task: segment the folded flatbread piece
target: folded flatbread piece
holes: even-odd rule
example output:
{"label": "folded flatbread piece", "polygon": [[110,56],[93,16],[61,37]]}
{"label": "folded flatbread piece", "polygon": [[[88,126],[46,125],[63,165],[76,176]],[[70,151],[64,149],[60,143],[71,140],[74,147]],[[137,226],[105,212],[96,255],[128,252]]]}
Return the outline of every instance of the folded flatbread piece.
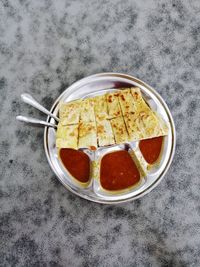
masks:
{"label": "folded flatbread piece", "polygon": [[130,92],[131,92],[133,104],[134,104],[134,110],[131,112],[125,115],[124,118],[126,125],[128,133],[129,133],[130,141],[132,141],[151,138],[159,136],[166,135],[168,131],[168,128],[165,122],[154,112],[153,112],[147,104],[142,97],[141,93],[139,88],[131,88]]}
{"label": "folded flatbread piece", "polygon": [[79,133],[78,148],[97,148],[97,142],[96,127],[96,123],[94,122],[80,122],[79,127]]}
{"label": "folded flatbread piece", "polygon": [[98,146],[105,146],[115,144],[114,136],[113,133],[110,121],[105,119],[106,120],[98,120],[97,118],[96,122],[97,130]]}
{"label": "folded flatbread piece", "polygon": [[118,99],[119,99],[119,101],[121,109],[123,116],[127,115],[128,114],[133,114],[135,110],[134,108],[134,104],[132,95],[130,91],[130,89],[124,89],[120,91]]}
{"label": "folded flatbread piece", "polygon": [[118,144],[128,141],[129,138],[128,135],[124,121],[123,117],[119,117],[111,119],[111,123],[112,129],[114,134],[115,142]]}
{"label": "folded flatbread piece", "polygon": [[106,98],[106,97],[105,93],[104,95],[98,96],[97,95],[94,99],[94,105],[95,117],[98,118],[104,119],[108,119],[108,110]]}
{"label": "folded flatbread piece", "polygon": [[121,110],[118,97],[119,95],[120,94],[116,92],[114,93],[107,93],[106,96],[107,103],[108,109],[108,113],[109,119],[110,119],[122,116]]}
{"label": "folded flatbread piece", "polygon": [[78,124],[70,125],[68,125],[64,126],[59,123],[57,128],[56,137],[56,147],[61,148],[72,148],[77,149],[78,147]]}
{"label": "folded flatbread piece", "polygon": [[61,125],[66,125],[77,124],[79,123],[80,111],[80,105],[81,101],[80,100],[76,100],[78,101],[75,101],[67,103],[61,103],[60,106],[59,113],[60,121]]}
{"label": "folded flatbread piece", "polygon": [[92,98],[86,98],[88,99],[84,99],[81,103],[80,108],[80,121],[83,122],[95,122],[94,105],[94,99]]}
{"label": "folded flatbread piece", "polygon": [[141,124],[140,119],[137,115],[136,113],[132,114],[126,114],[128,115],[124,116],[124,119],[129,136],[129,141],[136,141],[144,138],[144,134],[142,130],[141,129]]}

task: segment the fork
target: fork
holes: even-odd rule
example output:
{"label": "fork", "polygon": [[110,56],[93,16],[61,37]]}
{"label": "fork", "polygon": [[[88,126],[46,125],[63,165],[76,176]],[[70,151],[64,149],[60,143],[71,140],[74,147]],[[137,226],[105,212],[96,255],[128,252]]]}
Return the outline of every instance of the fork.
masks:
{"label": "fork", "polygon": [[[59,118],[53,114],[40,104],[30,95],[26,93],[22,93],[24,94],[21,94],[21,98],[23,102],[28,104],[33,107],[39,110],[45,114],[53,118],[54,118],[55,121],[59,122]],[[20,121],[33,124],[41,125],[50,127],[57,128],[57,125],[55,124],[44,121],[37,119],[29,117],[27,117],[19,115],[20,116],[16,116],[16,118],[19,122]]]}

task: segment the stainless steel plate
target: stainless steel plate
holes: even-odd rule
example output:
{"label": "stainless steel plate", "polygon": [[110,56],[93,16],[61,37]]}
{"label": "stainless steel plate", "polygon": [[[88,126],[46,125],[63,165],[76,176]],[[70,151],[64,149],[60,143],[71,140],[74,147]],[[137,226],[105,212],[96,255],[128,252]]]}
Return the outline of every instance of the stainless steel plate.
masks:
{"label": "stainless steel plate", "polygon": [[[122,193],[115,194],[111,194],[102,189],[98,180],[98,179],[91,180],[91,182],[87,188],[84,188],[75,183],[63,166],[58,158],[57,150],[55,144],[55,130],[52,128],[45,128],[44,133],[44,142],[45,152],[49,163],[52,169],[62,184],[73,193],[91,201],[100,203],[109,204],[124,202],[139,198],[152,190],[159,183],[166,173],[172,161],[175,149],[176,136],[175,133],[175,128],[172,116],[166,104],[160,95],[150,86],[140,80],[128,75],[116,73],[102,73],[93,75],[80,80],[74,83],[61,94],[52,106],[51,111],[54,115],[58,116],[58,105],[60,101],[68,102],[79,98],[83,98],[89,95],[94,96],[110,90],[124,87],[139,86],[145,99],[154,111],[155,109],[167,123],[169,128],[169,132],[168,136],[164,137],[164,146],[162,154],[162,158],[158,166],[151,170],[138,186]],[[111,151],[118,149],[123,149],[123,146],[115,147],[99,150],[99,156]],[[54,119],[48,117],[47,122],[55,123]],[[133,142],[132,144],[133,148],[138,146],[138,142]],[[91,152],[90,158],[91,156],[91,160],[93,156]]]}

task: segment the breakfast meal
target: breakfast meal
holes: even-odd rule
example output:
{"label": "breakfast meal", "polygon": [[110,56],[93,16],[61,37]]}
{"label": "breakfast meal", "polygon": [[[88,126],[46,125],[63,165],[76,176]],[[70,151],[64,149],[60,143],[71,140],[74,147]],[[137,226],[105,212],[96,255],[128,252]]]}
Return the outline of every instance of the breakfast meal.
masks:
{"label": "breakfast meal", "polygon": [[162,97],[151,87],[142,81],[132,76],[121,73],[99,73],[82,79],[69,86],[56,100],[49,111],[34,99],[31,95],[24,92],[21,96],[22,101],[48,115],[46,121],[21,115],[15,116],[18,121],[45,126],[44,135],[44,148],[48,162],[55,174],[63,185],[75,194],[94,202],[110,204],[123,202],[138,198],[152,190],[165,175],[172,161],[174,155],[176,142],[176,134],[174,122],[170,111]]}
{"label": "breakfast meal", "polygon": [[[92,179],[99,179],[101,187],[105,190],[112,192],[129,189],[140,183],[141,178],[145,176],[149,169],[158,162],[161,154],[163,143],[163,137],[168,134],[168,127],[165,121],[154,111],[150,107],[143,97],[139,87],[134,87],[130,88],[123,88],[101,95],[59,104],[59,122],[57,126],[56,139],[56,145],[60,160],[70,174],[74,181],[85,187],[89,186]],[[101,148],[106,148],[118,145],[124,145],[128,145],[123,149],[115,150],[97,157],[93,160],[84,152],[84,148],[94,152]],[[138,146],[134,149],[129,145],[133,142],[138,142]]]}

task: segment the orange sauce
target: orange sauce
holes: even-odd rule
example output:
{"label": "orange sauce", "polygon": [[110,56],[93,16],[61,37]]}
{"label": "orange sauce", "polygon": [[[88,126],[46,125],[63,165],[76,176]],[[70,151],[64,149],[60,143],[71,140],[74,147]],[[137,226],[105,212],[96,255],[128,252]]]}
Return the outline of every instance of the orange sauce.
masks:
{"label": "orange sauce", "polygon": [[88,147],[93,151],[97,150],[96,149],[96,148],[97,147],[93,146]]}
{"label": "orange sauce", "polygon": [[117,151],[104,155],[101,161],[100,174],[100,181],[101,185],[104,189],[112,191],[115,190],[122,190],[134,185],[135,184],[139,182],[140,178],[140,174],[133,160],[130,155],[127,151]]}
{"label": "orange sauce", "polygon": [[156,162],[160,155],[163,141],[163,137],[161,136],[162,137],[157,137],[149,139],[143,140],[140,141],[139,146],[140,150],[146,161],[150,164],[152,164]]}
{"label": "orange sauce", "polygon": [[87,154],[84,153],[84,152],[73,149],[66,148],[62,148],[61,150],[60,148],[60,157],[62,162],[71,175],[79,181],[79,182],[86,183],[89,181],[90,177],[90,160]]}

